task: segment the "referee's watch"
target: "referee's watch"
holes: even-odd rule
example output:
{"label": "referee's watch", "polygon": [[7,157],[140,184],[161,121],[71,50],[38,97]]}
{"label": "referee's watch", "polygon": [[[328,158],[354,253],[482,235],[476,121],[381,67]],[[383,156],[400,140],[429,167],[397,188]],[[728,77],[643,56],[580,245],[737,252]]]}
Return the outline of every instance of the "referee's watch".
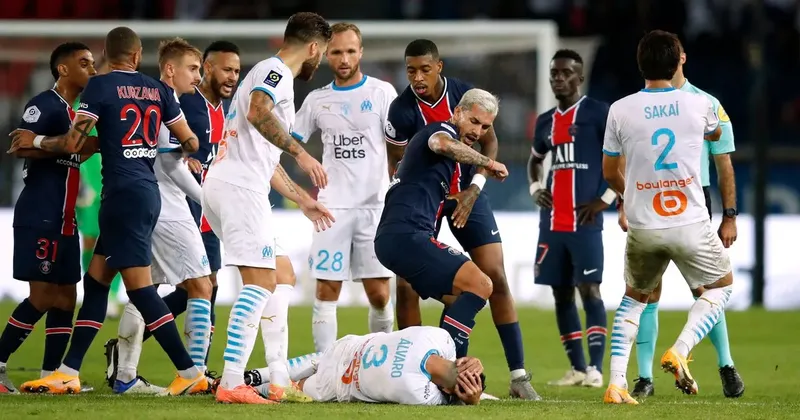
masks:
{"label": "referee's watch", "polygon": [[725,217],[732,218],[736,217],[739,213],[737,209],[735,208],[727,208],[723,210],[723,216]]}

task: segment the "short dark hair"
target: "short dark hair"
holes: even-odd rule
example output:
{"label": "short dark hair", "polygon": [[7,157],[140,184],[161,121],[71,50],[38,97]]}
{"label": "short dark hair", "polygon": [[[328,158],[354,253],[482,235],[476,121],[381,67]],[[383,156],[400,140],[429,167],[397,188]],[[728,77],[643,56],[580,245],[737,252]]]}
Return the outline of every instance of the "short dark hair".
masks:
{"label": "short dark hair", "polygon": [[51,54],[49,62],[51,73],[55,80],[59,79],[58,67],[64,59],[68,58],[74,53],[79,51],[90,50],[88,46],[82,43],[76,42],[68,42],[58,45]]}
{"label": "short dark hair", "polygon": [[435,60],[438,60],[440,58],[438,48],[436,44],[432,41],[427,39],[416,39],[408,44],[405,50],[404,57],[417,57],[429,55]]}
{"label": "short dark hair", "polygon": [[321,15],[311,12],[299,12],[291,16],[288,20],[284,34],[284,42],[306,43],[319,40],[328,43],[332,36],[332,30],[330,25]]}
{"label": "short dark hair", "polygon": [[109,61],[119,61],[136,52],[142,46],[140,37],[131,29],[127,27],[118,27],[111,30],[107,35],[105,41],[105,54]]}
{"label": "short dark hair", "polygon": [[207,59],[208,55],[215,52],[232,53],[237,55],[241,55],[239,47],[235,44],[231,42],[223,40],[219,40],[211,43],[205,50],[202,57],[203,63]]}
{"label": "short dark hair", "polygon": [[671,80],[679,66],[682,49],[681,43],[675,34],[659,30],[654,30],[644,35],[638,44],[637,53],[637,61],[640,72],[642,76],[645,80]]}
{"label": "short dark hair", "polygon": [[556,51],[551,60],[562,59],[572,59],[577,63],[583,65],[583,60],[580,54],[574,50],[568,49],[561,49]]}

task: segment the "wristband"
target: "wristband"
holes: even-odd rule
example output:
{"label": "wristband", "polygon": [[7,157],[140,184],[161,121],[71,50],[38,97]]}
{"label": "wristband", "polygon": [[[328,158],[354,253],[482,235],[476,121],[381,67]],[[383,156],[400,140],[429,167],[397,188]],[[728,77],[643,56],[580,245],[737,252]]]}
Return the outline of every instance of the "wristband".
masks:
{"label": "wristband", "polygon": [[45,137],[44,135],[38,135],[34,138],[33,143],[33,147],[37,149],[41,149],[41,144]]}
{"label": "wristband", "polygon": [[530,195],[533,196],[535,193],[543,188],[542,184],[538,181],[534,182],[530,185],[529,190]]}
{"label": "wristband", "polygon": [[610,188],[608,188],[600,197],[602,201],[608,205],[612,205],[611,204],[617,197],[617,195],[615,191]]}
{"label": "wristband", "polygon": [[475,185],[482,191],[483,188],[487,180],[485,176],[481,174],[475,174],[472,179],[471,184]]}

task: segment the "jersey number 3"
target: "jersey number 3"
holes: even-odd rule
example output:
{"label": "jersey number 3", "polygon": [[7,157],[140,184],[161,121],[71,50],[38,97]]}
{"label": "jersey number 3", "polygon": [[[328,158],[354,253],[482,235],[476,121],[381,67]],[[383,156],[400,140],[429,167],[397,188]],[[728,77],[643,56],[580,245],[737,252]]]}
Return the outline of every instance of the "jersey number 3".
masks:
{"label": "jersey number 3", "polygon": [[653,146],[658,146],[661,137],[667,137],[667,144],[655,162],[654,167],[655,171],[676,169],[679,165],[675,162],[669,163],[664,162],[673,147],[674,147],[676,139],[674,132],[672,130],[665,128],[661,128],[654,132],[651,138],[651,142]]}

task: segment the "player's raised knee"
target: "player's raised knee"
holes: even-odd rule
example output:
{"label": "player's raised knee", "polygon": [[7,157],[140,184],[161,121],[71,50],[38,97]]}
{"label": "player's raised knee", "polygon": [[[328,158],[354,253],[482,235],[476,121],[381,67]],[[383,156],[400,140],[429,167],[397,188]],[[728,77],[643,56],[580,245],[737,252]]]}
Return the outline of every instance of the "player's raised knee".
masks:
{"label": "player's raised knee", "polygon": [[491,295],[493,290],[492,282],[488,275],[484,273],[473,263],[469,261],[462,266],[457,273],[453,283],[453,286],[456,291],[469,292],[488,300]]}

